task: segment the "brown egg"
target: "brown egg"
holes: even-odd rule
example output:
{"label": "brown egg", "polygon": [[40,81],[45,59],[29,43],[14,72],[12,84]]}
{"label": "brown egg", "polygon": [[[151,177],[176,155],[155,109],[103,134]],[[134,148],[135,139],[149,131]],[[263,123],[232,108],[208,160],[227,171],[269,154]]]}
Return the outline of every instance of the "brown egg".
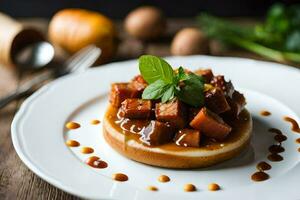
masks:
{"label": "brown egg", "polygon": [[208,40],[204,34],[197,28],[184,28],[177,33],[174,38],[171,45],[171,54],[176,55],[186,55],[203,54],[207,54],[209,50],[209,44]]}
{"label": "brown egg", "polygon": [[128,33],[129,34],[134,37],[139,38],[137,39],[147,40],[156,38],[160,36],[165,32],[166,26],[166,22],[163,14],[161,10],[155,7],[149,6],[144,6],[136,9],[130,12],[127,16],[125,20],[125,28]]}

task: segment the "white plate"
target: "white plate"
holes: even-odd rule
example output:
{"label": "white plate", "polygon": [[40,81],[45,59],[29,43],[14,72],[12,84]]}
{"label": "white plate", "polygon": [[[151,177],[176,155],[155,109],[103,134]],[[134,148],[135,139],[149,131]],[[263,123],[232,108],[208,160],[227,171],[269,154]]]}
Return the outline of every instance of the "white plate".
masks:
{"label": "white plate", "polygon": [[[141,200],[164,199],[242,199],[300,199],[300,192],[298,185],[300,178],[300,153],[296,150],[300,146],[294,141],[299,136],[290,130],[290,124],[282,120],[283,116],[288,115],[299,121],[300,109],[299,101],[300,71],[291,67],[273,63],[236,58],[225,58],[202,56],[192,56],[188,57],[170,57],[166,59],[175,67],[184,66],[194,70],[203,67],[211,67],[216,74],[222,74],[231,79],[236,87],[245,94],[248,102],[247,107],[253,116],[254,124],[252,147],[234,159],[210,168],[194,170],[175,170],[158,168],[145,165],[132,161],[121,156],[108,146],[103,139],[101,125],[89,125],[91,119],[102,119],[107,103],[107,96],[112,82],[128,81],[138,73],[137,60],[115,63],[90,70],[82,74],[76,74],[64,77],[45,86],[25,101],[12,123],[12,137],[14,146],[22,161],[36,174],[53,185],[63,190],[78,196],[95,199],[134,199]],[[280,162],[269,162],[267,158],[269,145],[274,143],[273,135],[266,130],[271,127],[280,128],[289,139],[282,144],[286,150],[282,155],[285,159]],[[80,153],[80,148],[70,148],[65,145],[66,139],[76,139],[84,146],[91,146],[96,150],[92,155],[97,155],[107,162],[109,166],[105,169],[93,169],[82,162],[89,156]],[[263,182],[252,182],[249,176],[256,171],[255,167],[258,162],[263,160],[272,164],[272,168],[268,173],[272,177],[268,180]],[[129,176],[129,182],[116,182],[111,179],[111,175],[117,172],[123,172]],[[67,131],[64,127],[65,123],[71,120],[79,122],[82,126],[77,130]],[[197,186],[198,191],[189,193],[182,191],[185,183],[192,183]],[[208,191],[207,187],[210,182],[216,182],[223,188],[219,191],[213,192]],[[159,183],[156,178],[161,174],[167,174],[172,180],[168,183]],[[271,111],[272,115],[268,117],[263,117],[258,113],[264,109]],[[152,192],[145,189],[150,185],[158,187],[159,191]]]}

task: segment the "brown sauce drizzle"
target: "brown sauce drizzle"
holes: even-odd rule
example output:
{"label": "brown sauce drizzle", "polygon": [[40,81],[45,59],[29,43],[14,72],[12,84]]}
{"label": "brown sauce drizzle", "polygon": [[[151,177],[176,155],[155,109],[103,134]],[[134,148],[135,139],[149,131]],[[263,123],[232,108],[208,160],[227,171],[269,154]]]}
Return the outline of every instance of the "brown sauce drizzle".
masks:
{"label": "brown sauce drizzle", "polygon": [[94,152],[94,149],[90,147],[82,147],[81,152],[81,153],[86,154],[90,154]]}
{"label": "brown sauce drizzle", "polygon": [[263,116],[270,116],[271,114],[272,113],[266,110],[263,110],[259,113]]}
{"label": "brown sauce drizzle", "polygon": [[281,153],[285,151],[284,147],[283,147],[280,145],[271,145],[269,148],[269,152],[274,154],[279,153]]}
{"label": "brown sauce drizzle", "polygon": [[195,185],[191,184],[186,184],[184,187],[184,191],[188,192],[192,192],[197,190],[196,189]]}
{"label": "brown sauce drizzle", "polygon": [[158,191],[158,188],[154,186],[148,186],[147,189],[151,191]]}
{"label": "brown sauce drizzle", "polygon": [[291,123],[292,127],[291,126],[291,130],[295,132],[300,133],[300,129],[298,124],[297,121],[290,117],[286,116],[285,118],[284,116],[284,120]]}
{"label": "brown sauce drizzle", "polygon": [[161,175],[158,177],[158,181],[163,182],[169,182],[170,180],[171,179],[167,176],[165,175]]}
{"label": "brown sauce drizzle", "polygon": [[65,125],[66,127],[66,128],[71,130],[74,129],[80,128],[80,124],[75,122],[69,122]]}
{"label": "brown sauce drizzle", "polygon": [[256,167],[259,171],[266,171],[271,169],[272,168],[271,165],[266,162],[262,161],[263,162],[258,163]]}
{"label": "brown sauce drizzle", "polygon": [[295,140],[297,142],[295,143],[300,143],[300,138],[299,138]]}
{"label": "brown sauce drizzle", "polygon": [[211,191],[215,191],[220,190],[220,186],[219,185],[215,183],[212,183],[208,185],[208,189]]}
{"label": "brown sauce drizzle", "polygon": [[128,180],[128,176],[122,173],[115,173],[117,174],[113,174],[112,177],[114,180],[118,181],[123,182]]}
{"label": "brown sauce drizzle", "polygon": [[286,139],[287,141],[287,136],[284,135],[281,130],[274,128],[270,128],[268,131],[272,133],[275,133],[274,139],[278,144],[271,145],[268,150],[272,154],[269,154],[267,158],[271,161],[274,162],[278,162],[283,160],[283,157],[278,153],[281,153],[285,151],[284,147],[282,147],[282,141],[283,143]]}
{"label": "brown sauce drizzle", "polygon": [[102,161],[99,157],[95,156],[93,156],[89,157],[88,159],[86,159],[85,163],[94,168],[99,168],[104,169],[102,168],[107,168],[108,164],[104,161]]}
{"label": "brown sauce drizzle", "polygon": [[266,173],[262,171],[257,171],[259,172],[255,172],[251,177],[252,180],[255,181],[263,181],[269,179],[269,175]]}
{"label": "brown sauce drizzle", "polygon": [[300,152],[300,148],[298,148],[298,152]]}
{"label": "brown sauce drizzle", "polygon": [[276,162],[282,161],[283,159],[284,158],[280,155],[276,153],[273,153],[269,154],[267,158],[271,161]]}
{"label": "brown sauce drizzle", "polygon": [[72,147],[76,147],[80,146],[80,143],[78,141],[74,140],[67,140],[66,143],[67,146]]}
{"label": "brown sauce drizzle", "polygon": [[99,120],[95,119],[93,120],[91,120],[90,124],[95,125],[99,124],[101,122]]}

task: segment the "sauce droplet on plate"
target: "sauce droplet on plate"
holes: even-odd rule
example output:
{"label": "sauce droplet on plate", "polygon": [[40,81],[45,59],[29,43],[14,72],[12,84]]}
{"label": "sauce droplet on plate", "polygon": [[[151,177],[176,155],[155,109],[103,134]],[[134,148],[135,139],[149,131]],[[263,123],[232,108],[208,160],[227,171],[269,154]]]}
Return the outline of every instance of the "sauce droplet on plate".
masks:
{"label": "sauce droplet on plate", "polygon": [[281,130],[280,130],[276,128],[270,128],[268,131],[272,133],[274,133],[280,135],[282,134]]}
{"label": "sauce droplet on plate", "polygon": [[122,173],[115,173],[117,174],[113,174],[112,177],[114,180],[118,181],[123,182],[128,180],[128,176]]}
{"label": "sauce droplet on plate", "polygon": [[95,125],[99,124],[101,122],[99,120],[93,119],[95,120],[91,120],[90,124]]}
{"label": "sauce droplet on plate", "polygon": [[158,191],[158,188],[154,186],[148,186],[147,189],[151,191]]}
{"label": "sauce droplet on plate", "polygon": [[80,128],[80,124],[75,122],[69,122],[66,124],[66,128],[71,130],[74,129]]}
{"label": "sauce droplet on plate", "polygon": [[295,132],[300,133],[300,129],[298,124],[297,121],[290,117],[286,116],[285,118],[284,116],[284,120],[291,123],[292,127],[291,126],[291,130]]}
{"label": "sauce droplet on plate", "polygon": [[85,163],[94,168],[99,168],[104,169],[102,168],[107,168],[108,164],[104,161],[102,161],[99,157],[95,156],[92,156],[88,158],[87,159],[85,162]]}
{"label": "sauce droplet on plate", "polygon": [[300,152],[300,148],[298,148],[298,152]]}
{"label": "sauce droplet on plate", "polygon": [[169,182],[170,180],[170,178],[168,176],[164,175],[160,175],[158,178],[159,181],[162,182]]}
{"label": "sauce droplet on plate", "polygon": [[283,147],[280,145],[271,145],[269,148],[269,152],[272,153],[280,153],[285,151],[284,147]]}
{"label": "sauce droplet on plate", "polygon": [[259,171],[263,171],[270,170],[272,168],[271,165],[266,162],[262,161],[263,162],[258,163],[256,167]]}
{"label": "sauce droplet on plate", "polygon": [[297,142],[295,143],[300,143],[300,138],[299,138],[295,140]]}
{"label": "sauce droplet on plate", "polygon": [[284,160],[283,159],[283,157],[281,155],[274,153],[271,154],[267,156],[269,157],[267,157],[270,161],[277,162]]}
{"label": "sauce droplet on plate", "polygon": [[285,135],[281,134],[278,134],[274,136],[274,140],[280,143],[288,139],[287,138]]}
{"label": "sauce droplet on plate", "polygon": [[272,113],[266,110],[263,110],[259,113],[263,116],[270,116],[271,114]]}
{"label": "sauce droplet on plate", "polygon": [[195,185],[191,184],[186,184],[184,187],[184,191],[188,192],[192,192],[197,190],[196,189]]}
{"label": "sauce droplet on plate", "polygon": [[220,190],[220,186],[219,185],[215,183],[212,183],[208,185],[208,189],[211,191],[215,191]]}
{"label": "sauce droplet on plate", "polygon": [[81,152],[81,153],[86,154],[90,154],[94,152],[94,149],[90,147],[82,147]]}
{"label": "sauce droplet on plate", "polygon": [[76,147],[80,146],[80,143],[78,141],[74,140],[67,140],[66,143],[67,146],[72,147]]}
{"label": "sauce droplet on plate", "polygon": [[260,172],[255,172],[251,177],[252,180],[255,181],[263,181],[269,179],[269,175],[267,173],[259,171]]}

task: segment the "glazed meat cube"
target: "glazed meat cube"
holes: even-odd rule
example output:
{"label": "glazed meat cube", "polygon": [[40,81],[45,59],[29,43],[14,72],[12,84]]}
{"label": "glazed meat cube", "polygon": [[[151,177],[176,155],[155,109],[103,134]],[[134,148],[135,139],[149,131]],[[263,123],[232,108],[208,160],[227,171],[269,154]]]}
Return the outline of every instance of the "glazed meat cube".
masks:
{"label": "glazed meat cube", "polygon": [[200,75],[204,78],[206,83],[210,83],[210,82],[212,79],[214,75],[213,74],[212,70],[210,69],[198,69],[200,70],[196,70],[194,73],[198,75]]}
{"label": "glazed meat cube", "polygon": [[188,121],[192,121],[197,114],[198,114],[201,109],[202,108],[189,107],[188,110]]}
{"label": "glazed meat cube", "polygon": [[156,106],[155,111],[156,119],[159,121],[165,122],[169,122],[171,123],[179,129],[184,127],[186,123],[186,108],[184,104],[177,99],[174,100],[166,103],[157,103]]}
{"label": "glazed meat cube", "polygon": [[199,147],[200,145],[200,141],[201,135],[199,130],[191,129],[183,129],[178,131],[175,137],[175,143],[180,146],[189,147]]}
{"label": "glazed meat cube", "polygon": [[141,75],[137,75],[137,76],[133,78],[135,79],[131,79],[133,80],[129,83],[129,87],[136,91],[137,91],[138,94],[136,95],[140,98],[144,90],[147,86],[148,85],[146,81],[145,81]]}
{"label": "glazed meat cube", "polygon": [[222,90],[218,88],[213,88],[215,89],[210,90],[205,93],[205,105],[212,111],[218,114],[225,112],[231,109]]}
{"label": "glazed meat cube", "polygon": [[230,133],[231,129],[231,127],[224,122],[223,119],[216,114],[204,107],[200,111],[190,123],[190,126],[201,131],[201,133],[202,133],[208,137],[215,138],[213,139],[221,140],[225,138]]}
{"label": "glazed meat cube", "polygon": [[130,84],[126,83],[113,83],[111,86],[111,90],[109,100],[112,106],[113,105],[115,107],[120,107],[122,102],[126,99],[129,98],[133,98],[137,96],[137,92],[129,87],[128,85]]}
{"label": "glazed meat cube", "polygon": [[213,77],[210,83],[215,87],[221,88],[220,89],[224,92],[225,96],[227,96],[231,97],[234,91],[234,88],[232,83],[231,82],[230,80],[229,82],[225,81],[225,80],[224,76],[219,75],[214,77]]}
{"label": "glazed meat cube", "polygon": [[231,109],[229,111],[225,113],[226,115],[234,118],[238,118],[238,117],[240,113],[243,109],[246,104],[246,101],[244,95],[238,92],[239,91],[234,91],[232,98],[228,98],[227,100],[229,104]]}
{"label": "glazed meat cube", "polygon": [[134,98],[129,98],[125,100],[124,100],[121,105],[121,110],[120,115],[123,117],[131,119],[146,119],[150,118],[151,114],[152,104],[150,100],[146,100]]}
{"label": "glazed meat cube", "polygon": [[170,124],[168,123],[160,122],[155,120],[151,120],[148,126],[144,128],[141,132],[141,135],[140,140],[144,143],[148,145],[152,145],[155,146],[164,144],[169,142],[172,141],[172,140],[174,136],[174,130]]}

